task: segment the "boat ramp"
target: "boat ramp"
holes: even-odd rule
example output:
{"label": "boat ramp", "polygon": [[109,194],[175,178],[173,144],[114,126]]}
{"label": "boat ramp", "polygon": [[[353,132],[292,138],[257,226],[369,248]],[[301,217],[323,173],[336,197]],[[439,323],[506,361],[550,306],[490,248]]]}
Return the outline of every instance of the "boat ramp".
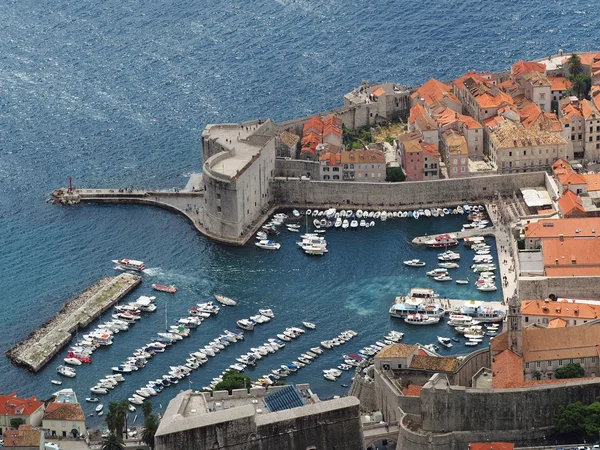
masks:
{"label": "boat ramp", "polygon": [[66,303],[59,313],[6,353],[14,364],[24,366],[36,373],[43,368],[72,338],[77,329],[86,326],[140,284],[141,280],[140,276],[128,273],[123,273],[115,277],[104,278],[87,289],[76,298]]}

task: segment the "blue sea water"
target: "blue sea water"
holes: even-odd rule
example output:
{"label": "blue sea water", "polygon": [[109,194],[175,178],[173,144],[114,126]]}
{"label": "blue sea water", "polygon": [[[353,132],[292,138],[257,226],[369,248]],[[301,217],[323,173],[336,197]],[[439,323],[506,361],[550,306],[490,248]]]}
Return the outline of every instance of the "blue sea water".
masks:
{"label": "blue sea water", "polygon": [[[131,298],[150,293],[150,282],[176,283],[181,289],[175,296],[158,295],[158,311],[115,339],[114,346],[96,352],[92,366],[81,368],[76,379],[63,383],[84,398],[93,382],[165,325],[164,304],[168,302],[168,322],[183,315],[188,308],[221,289],[241,303],[202,325],[192,336],[161,355],[107,397],[113,399],[129,396],[137,387],[165,372],[169,365],[183,362],[187,354],[260,307],[272,307],[277,317],[191,375],[192,387],[202,387],[241,353],[301,320],[313,320],[319,327],[262,362],[252,377],[260,375],[346,328],[353,328],[361,335],[343,348],[328,353],[289,381],[310,382],[322,397],[345,392],[339,383],[350,383],[349,373],[336,384],[322,379],[320,371],[339,364],[339,355],[380,338],[390,328],[402,329],[403,325],[388,318],[387,309],[393,298],[414,285],[428,285],[421,271],[406,269],[400,261],[417,256],[434,263],[434,252],[416,250],[406,244],[414,235],[456,229],[460,220],[389,222],[359,233],[330,233],[330,253],[323,258],[306,258],[293,243],[295,236],[282,235],[283,250],[272,254],[253,248],[227,248],[196,235],[184,218],[146,207],[89,205],[67,208],[46,204],[49,192],[73,177],[77,186],[183,187],[190,172],[201,170],[201,132],[206,124],[268,116],[278,121],[339,106],[343,95],[364,79],[415,84],[433,77],[446,81],[469,70],[504,70],[517,59],[542,57],[564,51],[600,49],[599,12],[595,0],[464,1],[446,0],[420,3],[386,0],[360,2],[297,0],[224,1],[199,3],[186,0],[141,1],[7,0],[0,3],[0,168],[0,329],[2,353],[60,310],[64,302],[101,277],[114,274],[110,259],[127,256],[144,260],[152,270]],[[55,390],[50,383],[59,358],[36,376],[14,366],[4,357],[0,358],[0,391],[45,397]],[[443,327],[407,331],[406,342],[432,342]],[[450,285],[442,294],[451,297],[499,298],[500,294],[487,294]],[[163,408],[180,388],[169,388],[153,401]]]}

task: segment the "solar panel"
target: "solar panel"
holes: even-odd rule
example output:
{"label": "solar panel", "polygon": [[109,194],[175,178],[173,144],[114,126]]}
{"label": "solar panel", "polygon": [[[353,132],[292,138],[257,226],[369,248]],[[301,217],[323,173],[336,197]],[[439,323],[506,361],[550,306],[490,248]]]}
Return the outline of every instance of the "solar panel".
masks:
{"label": "solar panel", "polygon": [[301,397],[293,385],[288,385],[276,392],[270,394],[265,397],[264,402],[270,412],[274,412],[304,406],[304,403]]}

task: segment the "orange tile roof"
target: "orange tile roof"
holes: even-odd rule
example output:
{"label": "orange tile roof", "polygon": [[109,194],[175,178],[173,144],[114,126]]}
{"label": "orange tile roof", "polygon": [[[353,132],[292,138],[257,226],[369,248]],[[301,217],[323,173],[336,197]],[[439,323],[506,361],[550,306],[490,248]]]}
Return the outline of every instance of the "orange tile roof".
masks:
{"label": "orange tile roof", "polygon": [[39,409],[45,402],[37,401],[35,396],[25,399],[18,398],[14,392],[8,395],[0,395],[0,415],[19,415],[28,416]]}
{"label": "orange tile roof", "polygon": [[600,109],[600,86],[598,85],[593,85],[591,91],[591,96],[593,101],[596,106],[596,107]]}
{"label": "orange tile roof", "polygon": [[405,153],[418,153],[423,152],[427,153],[427,155],[435,158],[439,158],[439,152],[436,145],[425,142],[421,140],[419,141],[414,140],[410,140],[403,143]]}
{"label": "orange tile roof", "polygon": [[[576,55],[578,55],[583,66],[590,66],[599,59],[600,59],[600,53],[580,53]],[[570,56],[568,57],[563,59],[562,61],[563,65],[569,64],[568,63]]]}
{"label": "orange tile roof", "polygon": [[378,87],[371,93],[375,96],[378,97],[385,94],[384,88]]}
{"label": "orange tile roof", "polygon": [[588,192],[599,191],[600,189],[600,174],[584,174],[583,177],[586,181],[587,185],[587,190]]}
{"label": "orange tile roof", "polygon": [[432,130],[437,129],[436,123],[423,106],[419,104],[417,104],[411,108],[409,118],[408,117],[409,124],[416,124],[418,128],[422,131]]}
{"label": "orange tile roof", "polygon": [[341,152],[341,161],[343,164],[350,163],[385,163],[385,156],[382,151],[370,150],[366,150],[362,151],[347,151]]}
{"label": "orange tile roof", "polygon": [[568,185],[584,185],[588,183],[585,176],[578,174],[572,170],[571,164],[561,158],[560,158],[552,164],[552,169],[554,174],[558,179],[563,186]]}
{"label": "orange tile roof", "polygon": [[469,129],[483,128],[481,124],[471,116],[464,115],[446,107],[439,113],[435,114],[434,118],[439,125],[443,127],[448,126],[452,126],[455,124],[461,124]]}
{"label": "orange tile roof", "polygon": [[451,357],[444,357],[415,355],[412,359],[410,366],[411,369],[417,369],[441,372],[454,372],[461,362],[457,358]]}
{"label": "orange tile roof", "polygon": [[375,355],[375,359],[390,358],[405,358],[409,356],[415,352],[419,348],[415,345],[399,344],[394,344],[386,346]]}
{"label": "orange tile roof", "polygon": [[533,72],[544,73],[546,69],[546,65],[541,63],[533,62],[527,62],[523,60],[519,60],[518,62],[512,65],[511,70],[513,77],[518,77],[525,74]]}
{"label": "orange tile roof", "polygon": [[432,78],[426,82],[426,83],[419,87],[415,93],[417,97],[423,98],[426,105],[431,105],[437,101],[441,102],[444,98],[448,98],[457,103],[460,104],[460,102],[456,96],[452,92],[452,87]]}
{"label": "orange tile roof", "polygon": [[548,77],[549,82],[550,80],[551,86],[551,90],[554,91],[565,91],[568,89],[572,87],[572,82],[563,77]]}
{"label": "orange tile roof", "polygon": [[303,129],[305,133],[312,129],[315,132],[320,134],[323,130],[323,121],[317,116],[313,116],[312,118],[307,121],[303,128]]}
{"label": "orange tile roof", "polygon": [[522,339],[523,361],[528,362],[577,358],[594,357],[598,357],[598,351],[597,346],[600,341],[600,325],[587,325],[585,326],[575,326],[560,328],[550,328],[528,327],[522,330]]}
{"label": "orange tile roof", "polygon": [[519,113],[523,126],[528,129],[532,128],[560,133],[562,130],[562,125],[555,115],[550,113],[544,113],[537,104],[530,102],[522,103],[522,107],[519,109]]}
{"label": "orange tile roof", "polygon": [[489,128],[494,128],[498,126],[503,122],[504,122],[505,118],[497,115],[498,116],[493,116],[489,118],[484,120],[484,124]]}
{"label": "orange tile roof", "polygon": [[558,318],[562,320],[562,318],[570,318],[593,319],[600,317],[600,307],[592,304],[567,302],[563,300],[559,301],[523,300],[521,303],[522,312],[523,316],[542,316]]}
{"label": "orange tile roof", "polygon": [[576,212],[585,213],[585,208],[583,207],[581,198],[580,198],[570,190],[566,190],[558,201],[558,204],[563,216],[567,217],[571,215]]}
{"label": "orange tile roof", "polygon": [[320,155],[320,161],[326,161],[326,165],[329,166],[333,166],[340,165],[341,163],[341,154],[339,153],[325,152]]}
{"label": "orange tile roof", "polygon": [[[530,239],[543,238],[558,238],[561,233],[565,238],[580,237],[584,236],[589,237],[595,237],[600,235],[600,218],[589,217],[591,218],[546,219],[542,219],[537,222],[525,225],[525,237]],[[575,230],[581,230],[578,232]]]}
{"label": "orange tile roof", "polygon": [[551,319],[548,324],[548,328],[562,328],[567,326],[567,322],[564,319],[560,318],[553,318],[555,319]]}
{"label": "orange tile roof", "polygon": [[454,80],[454,84],[461,92],[464,87],[464,81],[469,78],[473,78],[476,82],[483,83],[492,84],[492,82],[497,80],[495,78],[491,78],[490,73],[478,73],[473,71],[466,74]]}
{"label": "orange tile roof", "polygon": [[600,113],[596,107],[594,103],[591,102],[586,99],[581,101],[581,111],[585,120],[593,120],[600,119]]}
{"label": "orange tile roof", "polygon": [[507,332],[505,331],[490,339],[490,347],[493,355],[500,353],[508,348],[508,341]]}
{"label": "orange tile roof", "polygon": [[579,109],[574,105],[569,103],[565,106],[564,107],[561,111],[562,116],[561,119],[568,121],[572,121],[574,117],[578,117],[582,119],[583,119],[583,116]]}
{"label": "orange tile roof", "polygon": [[52,420],[75,421],[85,421],[85,417],[81,407],[78,403],[66,403],[52,402],[47,405],[43,420]]}
{"label": "orange tile roof", "polygon": [[42,441],[42,432],[38,429],[32,429],[30,424],[24,424],[19,426],[18,430],[10,429],[5,430],[4,439],[4,447],[10,448],[29,447],[39,448]]}
{"label": "orange tile roof", "polygon": [[506,442],[489,442],[485,443],[469,443],[469,450],[514,450],[514,444]]}
{"label": "orange tile roof", "polygon": [[600,260],[598,256],[600,253],[600,240],[592,238],[582,239],[566,239],[563,241],[556,239],[543,239],[542,244],[545,273],[548,276],[596,276],[600,275]]}
{"label": "orange tile roof", "polygon": [[402,389],[402,393],[406,396],[413,397],[420,397],[420,394],[422,387],[417,385],[409,384],[408,386]]}
{"label": "orange tile roof", "polygon": [[466,140],[461,134],[459,134],[453,130],[449,130],[443,133],[442,132],[442,137],[446,144],[448,153],[452,155],[459,154],[464,155],[468,155],[468,148]]}
{"label": "orange tile roof", "polygon": [[513,104],[514,102],[512,98],[507,94],[501,91],[500,91],[495,95],[487,92],[475,97],[480,108],[496,108],[501,106],[504,104]]}
{"label": "orange tile roof", "polygon": [[523,358],[522,358],[510,350],[506,349],[493,357],[492,362],[492,374],[493,372],[492,385],[493,388],[516,388],[522,386],[524,382],[523,365]]}

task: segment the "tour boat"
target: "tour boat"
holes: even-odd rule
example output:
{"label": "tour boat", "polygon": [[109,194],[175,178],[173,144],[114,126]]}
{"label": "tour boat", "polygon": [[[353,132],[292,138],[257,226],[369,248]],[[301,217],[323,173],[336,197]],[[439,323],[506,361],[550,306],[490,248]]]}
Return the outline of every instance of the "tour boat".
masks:
{"label": "tour boat", "polygon": [[453,345],[450,338],[445,337],[437,336],[437,339],[440,344],[448,348],[452,347]]}
{"label": "tour boat", "polygon": [[[452,235],[448,233],[439,235],[432,239],[425,241],[425,245],[429,247],[434,248],[439,247],[454,246],[458,245],[458,240]],[[414,213],[413,216],[414,218]]]}
{"label": "tour boat", "polygon": [[255,322],[251,320],[247,319],[241,319],[236,322],[236,323],[239,328],[250,331],[254,330]]}
{"label": "tour boat", "polygon": [[57,372],[61,375],[71,378],[75,377],[77,372],[73,369],[69,367],[61,365],[57,367]]}
{"label": "tour boat", "polygon": [[440,322],[440,317],[430,316],[432,315],[416,314],[410,314],[404,318],[405,323],[409,324],[418,325],[427,325],[436,324]]}
{"label": "tour boat", "polygon": [[309,329],[313,330],[317,327],[316,326],[314,323],[308,322],[302,322],[303,326]]}
{"label": "tour boat", "polygon": [[451,326],[469,326],[473,324],[474,322],[473,317],[468,315],[455,314],[451,314],[449,317],[448,325]]}
{"label": "tour boat", "polygon": [[177,292],[178,288],[172,285],[170,286],[154,283],[156,284],[152,284],[152,288],[155,290],[168,293],[173,293]]}
{"label": "tour boat", "polygon": [[279,250],[281,246],[282,245],[271,240],[261,240],[255,243],[256,246],[263,249],[272,250]]}
{"label": "tour boat", "polygon": [[227,306],[234,306],[238,303],[236,301],[223,295],[219,294],[214,294],[216,300],[220,303]]}
{"label": "tour boat", "polygon": [[472,236],[470,237],[465,237],[463,240],[465,246],[472,246],[481,244],[485,243],[485,237],[477,236]]}
{"label": "tour boat", "polygon": [[426,263],[418,259],[414,259],[412,260],[408,260],[404,261],[404,265],[412,267],[422,267],[426,265]]}
{"label": "tour boat", "polygon": [[51,380],[51,383],[55,385],[62,385],[62,382],[57,380]]}
{"label": "tour boat", "polygon": [[124,259],[117,260],[113,260],[111,261],[120,267],[128,270],[143,271],[145,267],[143,262],[126,258]]}
{"label": "tour boat", "polygon": [[422,288],[412,288],[407,296],[397,296],[388,313],[393,317],[403,318],[409,315],[420,314],[427,316],[441,317],[446,313],[439,303],[434,302],[434,299],[439,296],[432,289]]}
{"label": "tour boat", "polygon": [[504,311],[499,310],[495,310],[490,307],[484,307],[483,302],[479,301],[472,300],[464,303],[464,304],[460,309],[460,314],[464,315],[468,315],[472,317],[477,320],[488,322],[500,322],[504,319],[505,315]]}

